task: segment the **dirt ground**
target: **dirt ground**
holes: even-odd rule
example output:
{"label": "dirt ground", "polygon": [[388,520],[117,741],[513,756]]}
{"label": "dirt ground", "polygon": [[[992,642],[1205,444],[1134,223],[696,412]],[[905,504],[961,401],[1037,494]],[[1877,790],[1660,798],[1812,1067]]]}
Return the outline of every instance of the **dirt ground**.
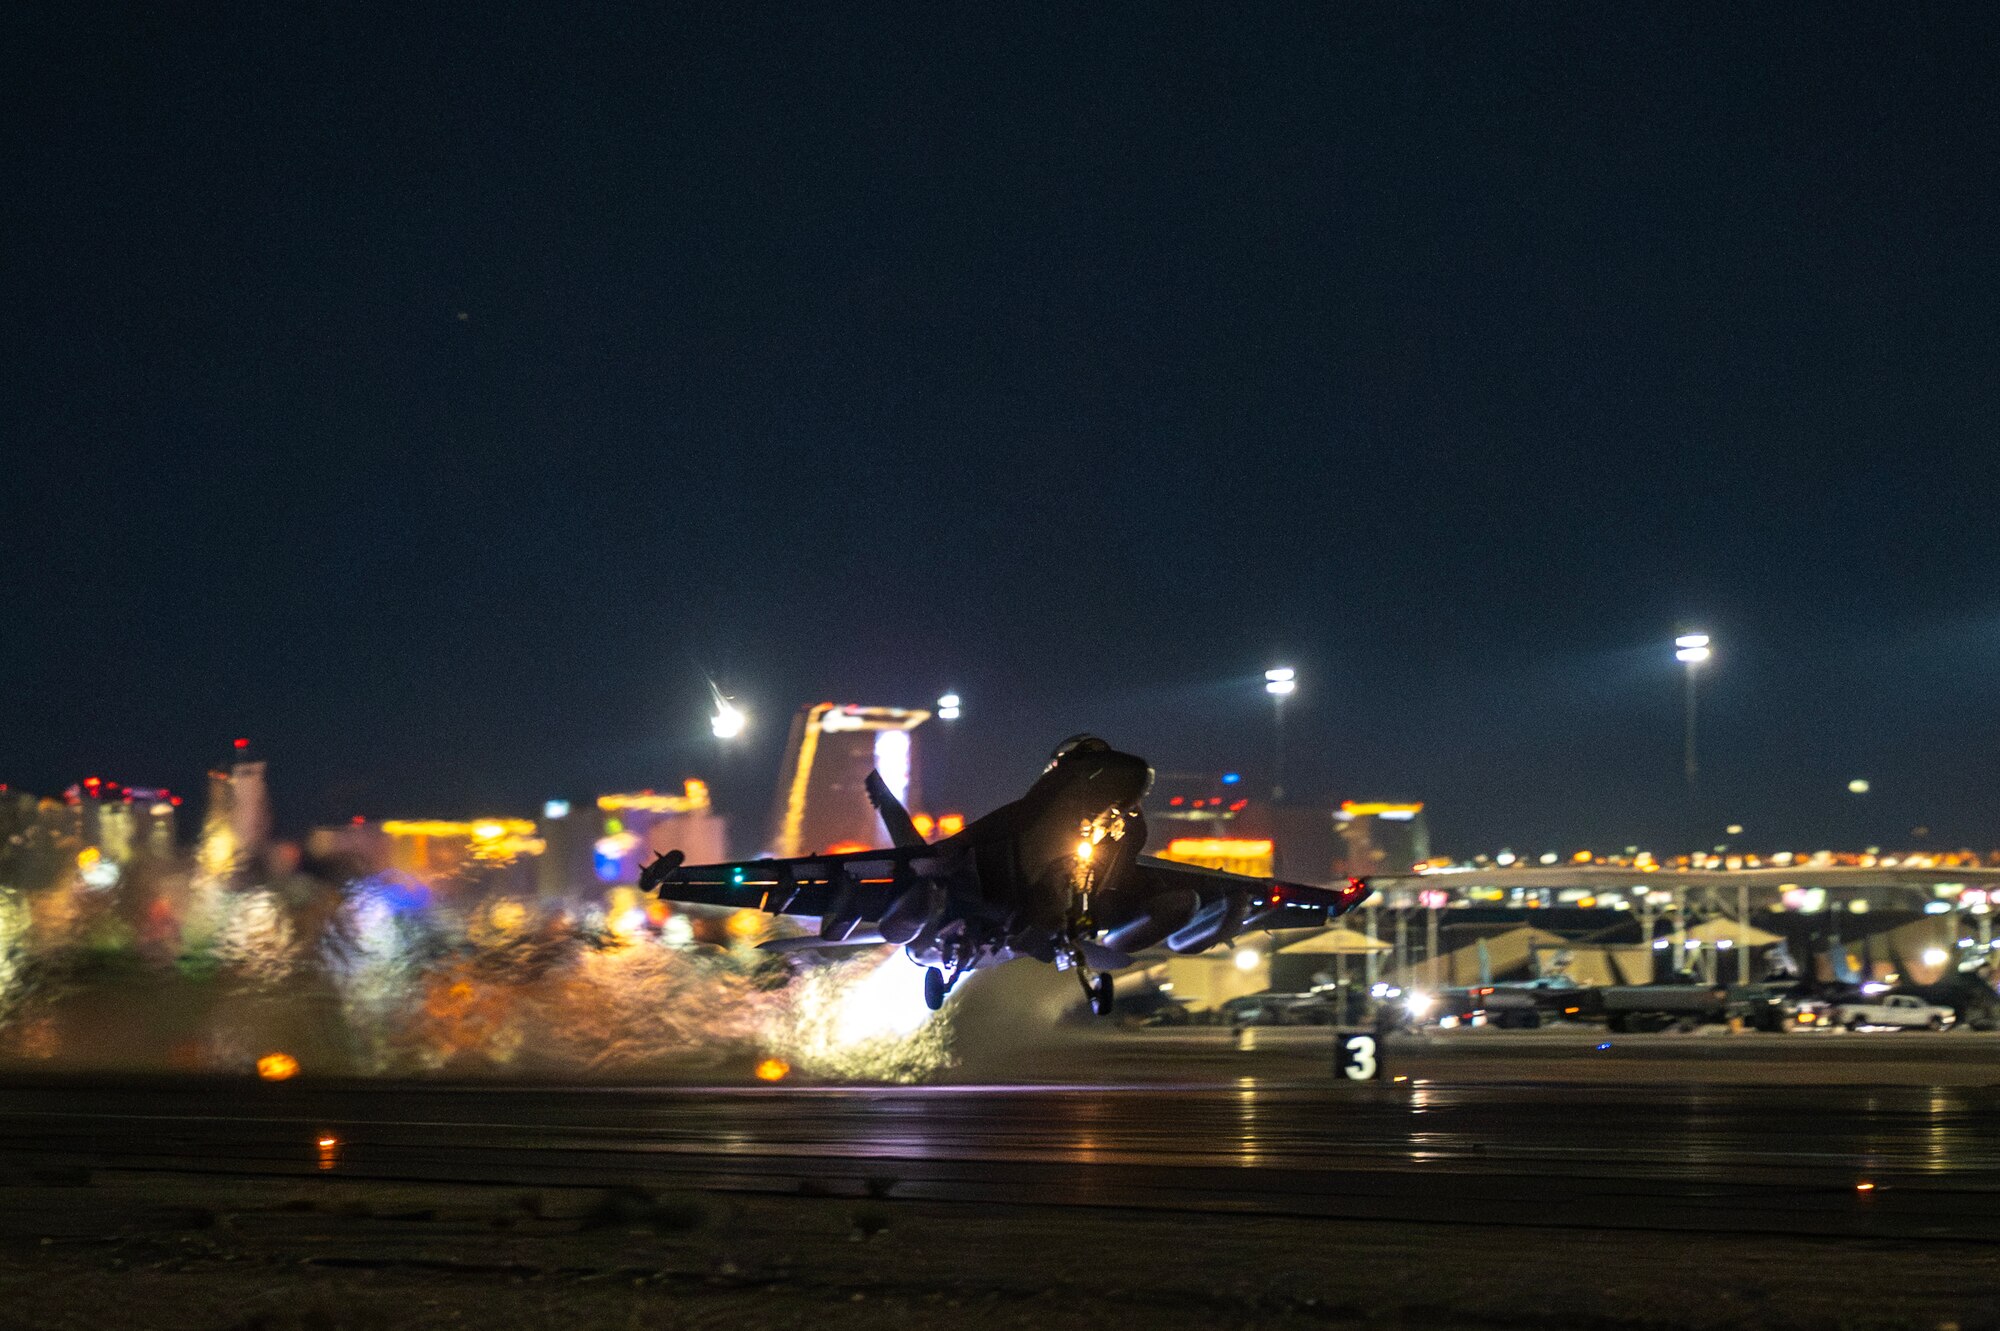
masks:
{"label": "dirt ground", "polygon": [[1312,1221],[1026,1207],[986,1208],[856,1197],[659,1195],[597,1190],[452,1188],[325,1180],[253,1180],[59,1171],[16,1178],[0,1190],[0,1327],[114,1330],[130,1327],[279,1331],[406,1328],[755,1327],[1269,1327],[1913,1328],[1966,1331],[2000,1325],[2000,1224],[1993,1245],[1750,1239],[1726,1236]]}

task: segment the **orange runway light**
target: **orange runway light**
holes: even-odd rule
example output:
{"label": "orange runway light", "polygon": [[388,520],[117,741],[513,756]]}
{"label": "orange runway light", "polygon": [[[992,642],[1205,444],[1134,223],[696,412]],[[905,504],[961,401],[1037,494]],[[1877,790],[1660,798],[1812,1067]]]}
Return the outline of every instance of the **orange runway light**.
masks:
{"label": "orange runway light", "polygon": [[258,1076],[265,1081],[281,1081],[290,1079],[298,1073],[299,1065],[296,1059],[287,1053],[275,1052],[260,1057],[256,1064]]}
{"label": "orange runway light", "polygon": [[1877,1186],[1872,1182],[1864,1181],[1856,1183],[1855,1188],[1858,1193],[1866,1193],[1874,1191]]}
{"label": "orange runway light", "polygon": [[322,1171],[332,1171],[338,1163],[338,1155],[340,1144],[338,1138],[330,1135],[322,1135],[317,1140],[317,1167]]}
{"label": "orange runway light", "polygon": [[776,1058],[767,1058],[759,1063],[753,1073],[760,1081],[775,1082],[783,1080],[790,1072],[790,1066],[786,1061]]}

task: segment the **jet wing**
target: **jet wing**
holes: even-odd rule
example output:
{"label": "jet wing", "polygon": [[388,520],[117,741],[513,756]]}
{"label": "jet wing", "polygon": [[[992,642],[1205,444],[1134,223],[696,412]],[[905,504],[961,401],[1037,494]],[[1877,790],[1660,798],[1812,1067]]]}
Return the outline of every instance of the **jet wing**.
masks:
{"label": "jet wing", "polygon": [[[821,917],[838,905],[844,918],[877,921],[896,895],[919,878],[939,872],[939,857],[932,847],[920,845],[840,854],[691,865],[681,864],[676,851],[650,864],[640,876],[641,891],[657,891],[663,900],[693,904],[749,908],[775,914]],[[839,901],[844,879],[849,900]]]}
{"label": "jet wing", "polygon": [[1311,927],[1326,924],[1364,902],[1373,892],[1364,880],[1352,877],[1344,888],[1326,888],[1238,874],[1141,855],[1135,866],[1145,885],[1146,895],[1177,889],[1193,889],[1204,903],[1240,892],[1247,897],[1251,911],[1245,927],[1266,929]]}

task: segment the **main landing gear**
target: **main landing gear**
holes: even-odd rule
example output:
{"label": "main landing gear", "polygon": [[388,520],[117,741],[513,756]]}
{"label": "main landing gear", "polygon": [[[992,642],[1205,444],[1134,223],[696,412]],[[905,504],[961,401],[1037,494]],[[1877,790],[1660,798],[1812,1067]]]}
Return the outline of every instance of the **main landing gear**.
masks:
{"label": "main landing gear", "polygon": [[1111,1013],[1114,1001],[1114,979],[1110,973],[1100,973],[1093,976],[1085,966],[1080,949],[1067,944],[1056,952],[1054,963],[1059,970],[1072,970],[1076,973],[1093,1015],[1106,1016]]}
{"label": "main landing gear", "polygon": [[1114,999],[1114,977],[1108,973],[1101,973],[1093,977],[1086,974],[1082,979],[1091,1012],[1100,1017],[1109,1015],[1113,1009]]}
{"label": "main landing gear", "polygon": [[945,998],[954,987],[962,971],[954,968],[949,978],[939,966],[926,967],[923,982],[924,999],[928,1008],[933,1011],[941,1009]]}

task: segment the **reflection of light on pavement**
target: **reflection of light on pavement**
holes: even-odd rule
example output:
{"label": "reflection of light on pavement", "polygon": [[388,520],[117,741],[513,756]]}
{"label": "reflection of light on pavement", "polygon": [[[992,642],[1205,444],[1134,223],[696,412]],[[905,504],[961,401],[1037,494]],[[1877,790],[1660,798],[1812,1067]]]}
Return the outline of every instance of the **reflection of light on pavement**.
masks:
{"label": "reflection of light on pavement", "polygon": [[331,1171],[337,1166],[340,1143],[337,1137],[322,1134],[317,1140],[317,1168],[322,1171]]}
{"label": "reflection of light on pavement", "polygon": [[295,931],[287,911],[272,892],[254,891],[237,896],[214,950],[220,960],[235,968],[241,978],[259,986],[273,985],[288,978],[295,967]]}

